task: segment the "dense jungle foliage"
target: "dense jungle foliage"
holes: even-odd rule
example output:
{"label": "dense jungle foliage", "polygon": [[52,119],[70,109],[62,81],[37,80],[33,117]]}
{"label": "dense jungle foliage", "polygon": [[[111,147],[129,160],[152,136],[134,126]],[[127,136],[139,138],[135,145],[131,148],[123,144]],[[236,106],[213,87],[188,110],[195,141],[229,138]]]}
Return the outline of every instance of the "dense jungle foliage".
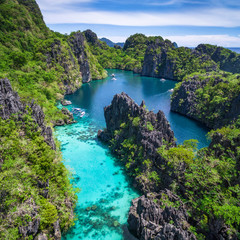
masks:
{"label": "dense jungle foliage", "polygon": [[[1,198],[0,203],[0,239],[24,239],[19,228],[26,228],[31,221],[47,234],[53,232],[53,223],[60,219],[61,229],[66,231],[74,222],[74,215],[72,210],[76,200],[75,194],[69,180],[71,176],[63,164],[60,151],[53,150],[44,140],[39,129],[33,120],[31,114],[31,110],[29,107],[28,112],[20,117],[16,114],[7,120],[0,119],[0,137],[1,141],[0,150],[0,179],[1,185],[0,194]],[[28,235],[27,239],[32,239],[33,232]]]}
{"label": "dense jungle foliage", "polygon": [[[120,160],[125,166],[127,173],[131,176],[142,186],[146,186],[157,191],[166,187],[166,175],[174,180],[167,188],[180,197],[188,210],[190,226],[188,226],[190,231],[194,233],[197,239],[207,239],[214,231],[213,226],[217,218],[221,225],[227,229],[227,239],[238,239],[240,236],[240,205],[239,201],[240,197],[240,161],[240,118],[233,124],[210,132],[209,135],[211,142],[210,146],[199,150],[197,148],[197,140],[187,140],[181,145],[173,147],[165,142],[157,151],[161,160],[160,166],[150,159],[144,154],[143,147],[139,144],[134,136],[124,140],[123,136],[125,136],[130,129],[140,129],[144,128],[154,132],[154,128],[150,123],[143,125],[143,120],[139,117],[131,118],[126,122],[122,123],[119,130],[115,130],[113,139],[110,142],[110,147],[118,156]],[[173,203],[169,201],[165,203],[169,206],[178,207]],[[122,138],[122,142],[118,141]]]}
{"label": "dense jungle foliage", "polygon": [[[72,207],[76,200],[73,189],[69,181],[70,176],[62,162],[60,150],[54,151],[45,142],[34,122],[30,114],[25,114],[20,120],[16,115],[6,120],[0,119],[0,180],[1,184],[0,193],[0,239],[20,239],[19,227],[28,225],[30,221],[40,221],[40,229],[48,233],[53,231],[52,224],[59,218],[61,230],[66,230],[73,224],[74,218]],[[82,78],[81,71],[78,60],[69,44],[69,40],[74,34],[68,36],[49,30],[44,23],[40,9],[34,0],[0,0],[0,78],[9,78],[14,89],[20,96],[22,101],[29,102],[34,98],[44,111],[46,123],[53,126],[56,120],[65,117],[56,107],[56,101],[62,98],[66,91],[66,85],[73,91],[81,86]],[[212,143],[210,147],[197,151],[195,141],[188,141],[183,144],[173,148],[163,147],[157,151],[168,163],[166,167],[179,177],[171,188],[179,195],[179,184],[185,188],[181,196],[188,207],[192,222],[191,230],[202,240],[211,230],[209,227],[212,220],[216,218],[223,220],[229,230],[229,238],[235,234],[239,237],[240,219],[239,188],[240,130],[240,123],[237,121],[232,124],[211,132]],[[226,117],[226,111],[230,111],[232,101],[239,96],[240,90],[239,75],[223,72],[211,72],[206,74],[205,69],[213,63],[204,56],[208,55],[222,70],[234,73],[239,73],[239,55],[225,49],[210,45],[200,45],[196,50],[205,55],[201,56],[196,52],[192,53],[191,49],[171,47],[167,49],[167,59],[174,64],[174,74],[185,81],[207,82],[195,91],[197,111],[200,119],[212,120]],[[162,37],[147,37],[142,34],[136,34],[128,38],[123,49],[109,47],[85,32],[84,49],[86,56],[90,63],[90,69],[93,79],[99,79],[107,75],[103,68],[118,68],[141,73],[147,49],[151,49],[154,44],[163,42]],[[122,159],[130,175],[149,181],[152,185],[160,186],[161,178],[152,161],[143,158],[141,147],[136,145],[134,137],[124,141],[121,146]],[[48,197],[43,197],[38,185],[43,185],[48,182]],[[141,124],[141,118],[130,119],[132,127]],[[157,47],[151,54],[158,56],[163,48]],[[143,126],[150,131],[155,130],[150,122]],[[123,123],[119,131],[123,131],[130,123]],[[180,174],[179,169],[180,164],[184,164],[184,172]],[[173,94],[177,94],[181,82],[176,88]],[[165,43],[171,45],[170,41],[165,39]],[[161,72],[161,64],[157,70]],[[32,239],[31,234],[28,239]]]}

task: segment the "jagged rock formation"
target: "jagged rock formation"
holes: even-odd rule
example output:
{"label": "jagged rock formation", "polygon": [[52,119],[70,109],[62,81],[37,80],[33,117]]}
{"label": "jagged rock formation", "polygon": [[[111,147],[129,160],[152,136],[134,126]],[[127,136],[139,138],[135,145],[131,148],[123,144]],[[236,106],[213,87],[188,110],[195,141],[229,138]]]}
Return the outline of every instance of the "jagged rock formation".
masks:
{"label": "jagged rock formation", "polygon": [[[104,108],[104,115],[106,120],[107,130],[101,134],[110,139],[110,138],[114,137],[115,130],[119,130],[122,123],[126,123],[129,121],[129,117],[133,118],[140,117],[142,122],[145,123],[150,122],[155,130],[150,131],[146,129],[144,123],[142,127],[140,124],[134,129],[129,128],[128,136],[130,137],[135,135],[136,132],[137,136],[137,141],[143,143],[148,152],[153,154],[154,148],[160,147],[164,140],[174,145],[175,144],[173,131],[172,131],[168,122],[165,117],[164,113],[160,110],[156,115],[151,111],[149,112],[146,108],[144,101],[140,106],[133,101],[125,92],[120,94],[116,94],[113,99],[111,105]],[[146,141],[149,140],[149,142]]]}
{"label": "jagged rock formation", "polygon": [[[147,110],[143,101],[140,107],[127,94],[122,93],[114,96],[111,105],[107,107],[105,107],[104,112],[107,127],[105,131],[99,130],[98,137],[102,140],[110,144],[111,150],[120,157],[125,163],[129,172],[140,171],[140,174],[135,174],[134,180],[137,187],[144,192],[156,191],[163,187],[168,187],[172,182],[173,178],[172,174],[174,174],[167,166],[167,164],[163,158],[158,153],[158,148],[164,144],[168,144],[168,147],[172,147],[176,145],[173,132],[171,129],[169,124],[165,117],[164,113],[160,111],[156,114]],[[151,181],[145,176],[151,174],[161,176],[161,184],[154,180]],[[164,170],[159,166],[166,165]],[[145,166],[146,162],[149,162],[148,167]]]}
{"label": "jagged rock formation", "polygon": [[[181,85],[175,89],[172,95],[171,102],[171,111],[177,112],[186,116],[194,119],[204,123],[207,127],[212,128],[218,128],[230,123],[232,121],[237,119],[240,114],[240,93],[237,87],[230,87],[234,89],[230,95],[227,89],[230,85],[231,81],[225,78],[224,74],[221,76],[212,74],[202,75],[196,75],[187,79],[181,83]],[[216,95],[214,90],[208,91],[208,89],[221,89],[222,94],[218,96]],[[231,76],[235,78],[236,86],[240,77],[236,76]],[[218,102],[214,99],[222,97],[222,100]],[[224,98],[226,93],[228,95],[228,99]],[[203,99],[205,93],[207,99]],[[200,90],[202,92],[200,95]]]}
{"label": "jagged rock formation", "polygon": [[234,73],[240,73],[240,54],[238,54],[230,50],[225,48],[212,45],[208,44],[201,44],[197,46],[196,50],[204,54],[208,54],[212,59],[214,61],[219,64],[220,69],[226,71]]}
{"label": "jagged rock formation", "polygon": [[[31,235],[34,237],[38,233],[40,226],[40,219],[37,213],[38,213],[39,208],[36,204],[32,198],[30,198],[24,203],[29,206],[29,210],[31,207],[31,211],[29,211],[29,214],[32,220],[27,225],[19,227],[19,233],[22,235],[23,239],[24,239]],[[21,215],[27,214],[23,212],[19,212],[18,214],[23,214]]]}
{"label": "jagged rock formation", "polygon": [[5,78],[0,80],[0,106],[1,104],[0,113],[0,117],[2,117],[4,119],[8,119],[12,113],[13,114],[18,113],[18,112],[23,111],[23,106],[17,93],[13,91],[9,80]]}
{"label": "jagged rock formation", "polygon": [[85,83],[91,81],[90,65],[87,54],[85,48],[85,40],[84,35],[80,32],[78,32],[69,38],[69,43],[73,52],[76,57],[78,61],[79,67],[80,65],[80,70],[82,74],[82,82]]}
{"label": "jagged rock formation", "polygon": [[[18,114],[20,119],[22,113],[26,113],[27,111],[26,107],[27,105],[26,104],[21,102],[19,97],[17,93],[13,91],[9,80],[5,78],[0,80],[0,115],[3,119],[7,119],[13,114]],[[44,117],[45,117],[43,112],[39,105],[35,104],[33,99],[33,101],[27,106],[29,106],[32,112],[32,116],[36,123],[39,127],[41,129],[41,133],[45,140],[52,148],[52,149],[56,149],[55,143],[53,138],[52,129],[49,127],[45,126],[44,121]]]}
{"label": "jagged rock formation", "polygon": [[[54,150],[56,150],[56,146],[53,138],[52,129],[49,127],[45,126],[44,119],[44,114],[40,106],[34,103],[34,99],[30,104],[22,103],[17,93],[13,91],[9,80],[5,78],[0,80],[0,118],[4,119],[4,120],[8,119],[14,114],[16,120],[22,122],[23,126],[25,125],[26,121],[24,117],[25,114],[30,114],[34,122],[37,126],[36,131],[41,130],[41,134],[44,138],[46,143]],[[23,239],[27,238],[30,236],[34,237],[34,239],[48,239],[48,237],[44,234],[40,228],[40,224],[41,220],[39,216],[39,205],[36,204],[33,198],[29,198],[24,202],[22,202],[21,208],[17,212],[20,218],[25,215],[29,216],[30,220],[23,224],[18,227],[19,233]],[[48,199],[49,195],[49,179],[45,180],[46,181],[38,179],[31,179],[36,181],[36,185],[40,195],[45,199]],[[55,240],[61,240],[61,234],[60,223],[58,219],[53,224],[53,231],[52,235]],[[8,194],[5,190],[0,192],[1,204],[5,202]],[[66,203],[67,207],[73,211],[73,205],[70,201]],[[6,213],[7,209],[0,207],[0,211],[1,215]],[[63,109],[63,113],[72,116],[67,109]],[[4,160],[0,158],[0,170]],[[22,137],[24,137],[24,130],[22,134]]]}
{"label": "jagged rock formation", "polygon": [[83,32],[83,33],[88,43],[91,43],[93,45],[101,46],[100,41],[99,43],[98,38],[96,34],[97,33],[95,33],[89,29]]}
{"label": "jagged rock formation", "polygon": [[[188,215],[184,206],[184,205],[178,196],[174,195],[171,191],[165,189],[164,191],[160,191],[158,194],[154,193],[147,194],[133,200],[132,205],[129,212],[128,219],[129,229],[138,239],[143,240],[178,240],[182,239],[187,240],[196,240],[196,238],[189,230]],[[173,205],[168,205],[170,203]]]}
{"label": "jagged rock formation", "polygon": [[167,58],[167,54],[168,48],[173,48],[174,46],[171,42],[167,41],[160,41],[158,38],[157,40],[149,45],[147,49],[145,54],[144,59],[141,75],[145,76],[158,77],[162,77],[170,79],[176,79],[176,76],[175,78],[174,73],[175,64],[174,62]]}
{"label": "jagged rock formation", "polygon": [[[156,114],[147,110],[144,101],[140,106],[133,101],[127,94],[123,93],[114,96],[111,105],[103,109],[107,127],[105,131],[99,130],[98,137],[109,144],[112,151],[117,154],[126,167],[127,171],[133,178],[135,187],[146,194],[145,196],[135,199],[130,210],[128,219],[129,229],[137,238],[142,240],[159,239],[189,239],[196,240],[195,236],[189,230],[188,216],[184,206],[179,197],[166,189],[171,189],[173,181],[178,182],[177,174],[181,175],[185,168],[183,163],[179,164],[179,168],[175,171],[174,167],[169,167],[167,160],[163,158],[157,149],[164,145],[168,149],[176,146],[173,133],[168,122],[165,117],[163,112],[160,111]],[[179,190],[184,191],[181,187],[179,183]],[[158,194],[153,194],[153,192],[158,192]]]}

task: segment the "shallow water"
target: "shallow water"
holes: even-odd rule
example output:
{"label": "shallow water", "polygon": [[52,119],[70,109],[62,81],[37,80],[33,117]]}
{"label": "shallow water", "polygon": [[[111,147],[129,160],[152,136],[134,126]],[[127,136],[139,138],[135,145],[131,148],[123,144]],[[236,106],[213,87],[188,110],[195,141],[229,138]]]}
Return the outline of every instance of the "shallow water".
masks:
{"label": "shallow water", "polygon": [[205,147],[208,143],[205,136],[208,130],[198,123],[175,113],[170,113],[170,99],[171,91],[177,82],[167,80],[145,77],[140,76],[131,72],[118,70],[109,70],[109,75],[115,73],[117,80],[114,81],[109,77],[105,79],[85,84],[75,93],[66,97],[67,100],[71,100],[74,105],[67,107],[71,110],[72,107],[79,107],[86,110],[86,115],[75,124],[56,128],[57,139],[62,143],[62,151],[66,166],[73,172],[75,185],[82,189],[78,195],[78,203],[76,211],[78,218],[75,227],[62,239],[107,240],[117,240],[124,239],[123,229],[126,225],[127,215],[130,205],[132,199],[139,195],[131,186],[121,166],[115,158],[110,153],[108,149],[99,142],[96,137],[98,129],[103,129],[105,125],[103,108],[111,103],[113,96],[117,93],[125,92],[139,104],[144,99],[148,109],[156,112],[160,109],[164,112],[171,125],[177,139],[178,143],[182,143],[184,140],[194,138],[199,140],[199,147]]}

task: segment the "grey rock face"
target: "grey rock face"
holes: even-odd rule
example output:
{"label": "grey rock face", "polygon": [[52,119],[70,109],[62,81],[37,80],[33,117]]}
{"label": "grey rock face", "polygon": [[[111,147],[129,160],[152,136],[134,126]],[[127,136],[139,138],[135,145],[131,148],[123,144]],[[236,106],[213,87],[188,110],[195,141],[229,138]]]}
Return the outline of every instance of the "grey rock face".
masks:
{"label": "grey rock face", "polygon": [[[63,67],[64,71],[64,76],[63,81],[65,92],[66,94],[70,94],[74,92],[80,85],[80,78],[81,74],[80,71],[79,66],[75,60],[73,54],[70,49],[70,47],[64,47],[60,40],[56,39],[55,39],[53,43],[51,44],[50,49],[45,54],[47,59],[47,63],[49,68],[55,68],[57,63]],[[75,71],[72,70],[75,69]]]}
{"label": "grey rock face", "polygon": [[[23,240],[24,239],[28,236],[32,235],[34,237],[38,233],[40,225],[40,219],[37,217],[38,213],[38,208],[33,199],[31,198],[29,199],[28,199],[26,203],[29,207],[31,210],[31,212],[29,214],[31,221],[30,221],[25,225],[19,227],[19,232],[22,236]],[[23,215],[26,214],[25,212],[21,213],[21,212],[17,214]]]}
{"label": "grey rock face", "polygon": [[35,237],[34,240],[48,240],[48,238],[46,234],[42,233],[41,233]]}
{"label": "grey rock face", "polygon": [[91,76],[90,70],[90,66],[89,62],[85,48],[85,39],[83,34],[79,32],[76,32],[69,40],[69,45],[70,45],[73,52],[77,59],[80,66],[80,70],[82,74],[82,82],[85,83],[91,81],[92,77]]}
{"label": "grey rock face", "polygon": [[128,136],[136,136],[138,142],[142,144],[147,148],[148,142],[149,144],[150,152],[153,152],[153,147],[157,148],[161,146],[163,140],[175,144],[174,138],[174,134],[170,127],[170,125],[162,111],[160,111],[156,114],[147,110],[146,111],[144,101],[141,106],[140,106],[133,101],[126,93],[116,94],[113,99],[110,106],[104,108],[104,114],[106,122],[107,128],[107,132],[112,138],[114,135],[114,131],[120,129],[120,125],[125,122],[125,123],[129,122],[129,117],[135,118],[136,117],[140,117],[143,124],[148,122],[151,123],[154,128],[154,131],[149,131],[144,127],[139,126],[135,129],[128,129],[129,131],[127,132]]}
{"label": "grey rock face", "polygon": [[[175,80],[180,81],[180,77],[177,72],[184,69],[190,73],[194,71],[198,71],[200,69],[194,68],[195,66],[193,62],[194,59],[199,61],[200,63],[204,63],[207,61],[211,61],[211,58],[207,55],[194,50],[191,51],[190,49],[181,47],[182,48],[175,48],[174,44],[167,40],[163,41],[157,40],[148,45],[144,58],[144,60],[141,75],[159,78],[163,78]],[[210,71],[214,71],[218,68],[217,64],[212,61],[210,65],[201,68],[208,72]],[[187,61],[191,62],[193,66],[191,67],[194,69],[190,69],[188,66],[184,66],[187,57]],[[180,68],[176,63],[180,61],[184,65]],[[181,52],[185,52],[184,58]]]}
{"label": "grey rock face", "polygon": [[206,54],[210,56],[212,60],[219,64],[220,65],[220,69],[226,71],[234,73],[240,73],[240,54],[234,52],[230,50],[225,48],[207,44],[201,44],[197,46],[196,50],[204,54]]}
{"label": "grey rock face", "polygon": [[[26,107],[26,105],[21,102],[19,97],[17,93],[13,91],[9,80],[7,79],[1,79],[0,82],[0,116],[4,119],[8,119],[13,114],[17,114],[20,119],[22,114],[27,112]],[[29,106],[32,110],[32,116],[36,123],[40,128],[41,129],[41,133],[47,143],[55,150],[56,148],[55,143],[53,138],[52,129],[49,127],[45,126],[44,121],[45,116],[40,106],[34,103],[34,99],[29,105]]]}
{"label": "grey rock face", "polygon": [[[181,200],[169,190],[165,190],[157,194],[150,193],[146,196],[142,196],[133,200],[132,205],[129,212],[128,221],[129,225],[129,229],[138,239],[143,240],[196,240],[196,238],[188,229],[189,225],[187,221],[188,221],[188,216]],[[167,198],[176,207],[168,206],[165,202]]]}
{"label": "grey rock face", "polygon": [[92,43],[90,44],[95,45],[101,46],[100,41],[99,43],[98,38],[96,34],[97,33],[95,33],[89,29],[83,32],[88,43]]}
{"label": "grey rock face", "polygon": [[48,198],[48,194],[49,190],[48,191],[49,184],[49,180],[48,180],[45,182],[38,180],[38,188],[40,189],[40,193],[44,198]]}
{"label": "grey rock face", "polygon": [[[171,43],[162,41],[161,41],[150,44],[148,47],[145,54],[144,59],[141,75],[145,76],[156,77],[161,77],[171,79],[177,79],[174,75],[174,71],[175,63],[172,61],[167,57],[168,53],[168,48],[172,48],[174,47]],[[157,49],[161,49],[158,52]]]}
{"label": "grey rock face", "polygon": [[54,227],[54,239],[57,240],[61,240],[61,233],[59,221],[58,219],[53,225]]}
{"label": "grey rock face", "polygon": [[7,78],[0,80],[0,117],[2,117],[4,119],[8,119],[12,113],[13,114],[20,112],[18,111],[23,111],[24,108],[17,93],[13,91],[10,82]]}
{"label": "grey rock face", "polygon": [[197,98],[195,93],[197,89],[202,88],[206,85],[206,81],[202,81],[196,80],[197,81],[192,80],[192,81],[183,81],[176,95],[173,96],[171,100],[171,111],[177,112],[194,119],[199,120],[201,120],[198,118],[199,112],[197,112]]}

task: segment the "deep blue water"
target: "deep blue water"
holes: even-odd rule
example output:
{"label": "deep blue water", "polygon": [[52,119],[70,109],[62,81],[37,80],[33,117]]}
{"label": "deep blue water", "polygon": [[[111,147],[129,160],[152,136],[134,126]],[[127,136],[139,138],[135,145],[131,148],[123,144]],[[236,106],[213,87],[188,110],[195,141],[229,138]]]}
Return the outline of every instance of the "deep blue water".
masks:
{"label": "deep blue water", "polygon": [[240,53],[240,48],[238,47],[234,47],[230,48],[227,49],[229,49],[236,52],[236,53]]}
{"label": "deep blue water", "polygon": [[125,175],[123,169],[116,159],[111,155],[108,149],[99,142],[96,137],[98,129],[103,129],[105,124],[103,108],[111,103],[113,96],[117,93],[125,92],[139,104],[144,100],[148,109],[156,112],[161,109],[165,114],[170,123],[178,142],[181,143],[185,140],[193,138],[199,140],[199,147],[205,147],[208,143],[206,139],[207,129],[200,124],[196,122],[178,114],[170,112],[170,99],[171,91],[177,83],[173,81],[139,76],[131,72],[119,70],[109,70],[109,77],[112,73],[116,74],[117,81],[111,80],[111,77],[101,80],[85,84],[78,91],[71,95],[66,96],[66,99],[71,100],[73,104],[67,108],[78,107],[85,109],[87,114],[75,124],[56,128],[56,134],[58,139],[62,144],[62,151],[66,166],[73,172],[74,180],[77,187],[81,188],[81,192],[78,195],[78,204],[76,210],[78,217],[75,227],[62,239],[80,239],[89,240],[93,239],[102,240],[117,240],[124,239],[123,228],[126,224],[127,216],[131,200],[139,195],[132,187]]}

